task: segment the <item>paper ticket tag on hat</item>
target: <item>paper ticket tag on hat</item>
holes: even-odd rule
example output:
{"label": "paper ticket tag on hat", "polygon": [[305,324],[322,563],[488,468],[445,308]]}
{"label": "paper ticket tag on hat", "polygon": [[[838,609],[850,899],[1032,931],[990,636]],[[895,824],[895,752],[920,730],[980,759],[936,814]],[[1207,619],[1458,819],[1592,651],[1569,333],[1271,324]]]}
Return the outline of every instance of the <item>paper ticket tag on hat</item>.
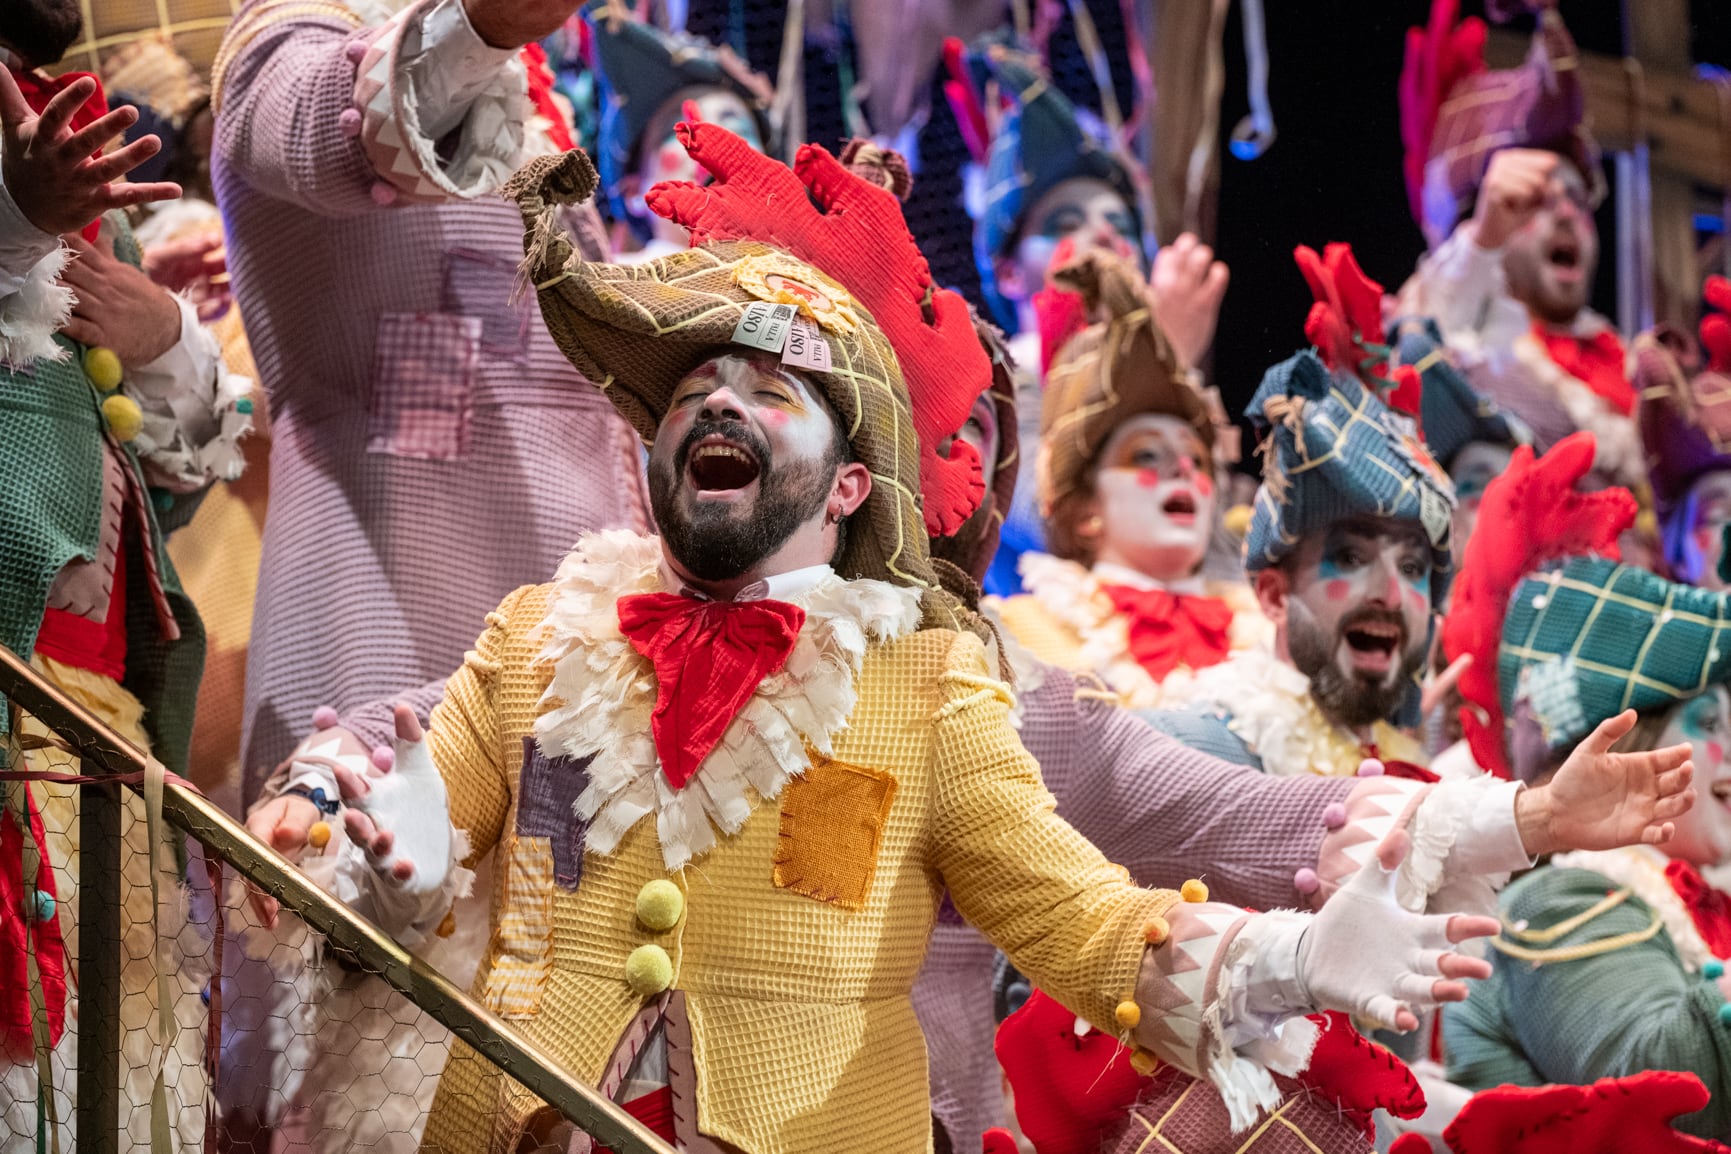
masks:
{"label": "paper ticket tag on hat", "polygon": [[796,318],[792,323],[782,355],[782,363],[789,366],[825,373],[831,370],[831,352],[829,343],[821,334],[817,325],[803,318]]}
{"label": "paper ticket tag on hat", "polygon": [[782,352],[798,310],[792,305],[755,301],[747,306],[732,335],[732,342],[775,353]]}
{"label": "paper ticket tag on hat", "polygon": [[1452,512],[1447,501],[1427,486],[1420,484],[1419,490],[1421,522],[1433,546],[1440,548],[1447,537],[1452,521]]}

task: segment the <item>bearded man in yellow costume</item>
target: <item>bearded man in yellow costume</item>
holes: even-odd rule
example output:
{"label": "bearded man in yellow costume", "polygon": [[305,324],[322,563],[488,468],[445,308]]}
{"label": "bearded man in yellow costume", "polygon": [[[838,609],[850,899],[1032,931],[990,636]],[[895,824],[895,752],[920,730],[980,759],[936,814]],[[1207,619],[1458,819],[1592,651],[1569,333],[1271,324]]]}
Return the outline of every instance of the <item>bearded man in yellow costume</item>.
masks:
{"label": "bearded man in yellow costume", "polygon": [[[983,497],[977,453],[961,444],[936,452],[992,378],[964,302],[934,285],[893,198],[808,145],[791,171],[713,124],[681,127],[681,140],[716,183],[655,189],[650,206],[691,229],[697,247],[632,268],[583,262],[552,224],[558,207],[590,195],[594,173],[581,152],[536,162],[512,183],[528,225],[528,273],[554,337],[645,438],[658,538],[611,531],[584,537],[550,584],[519,589],[500,605],[433,715],[429,740],[401,707],[395,769],[332,767],[352,845],[339,865],[363,910],[406,937],[438,925],[476,855],[500,848],[490,941],[475,987],[488,1006],[682,1150],[916,1152],[932,1145],[924,1045],[909,997],[942,894],[1065,1005],[1133,1046],[1139,1066],[1168,1061],[1218,1086],[1239,1129],[1279,1098],[1269,1072],[1303,1067],[1316,1033],[1299,1014],[1334,1006],[1411,1028],[1414,1010],[1465,995],[1459,979],[1489,968],[1449,952],[1451,941],[1495,930],[1489,919],[1417,916],[1397,907],[1388,873],[1371,869],[1316,915],[1248,912],[1208,901],[1205,886],[1141,890],[1061,820],[1010,723],[1011,689],[999,679],[979,620],[940,587],[925,537],[955,530]],[[469,1050],[458,1046],[444,1074],[424,1141],[448,1152],[568,1147],[562,1121]],[[1676,773],[1640,791],[1638,827],[1689,803]],[[317,816],[293,791],[277,800],[281,846]]]}

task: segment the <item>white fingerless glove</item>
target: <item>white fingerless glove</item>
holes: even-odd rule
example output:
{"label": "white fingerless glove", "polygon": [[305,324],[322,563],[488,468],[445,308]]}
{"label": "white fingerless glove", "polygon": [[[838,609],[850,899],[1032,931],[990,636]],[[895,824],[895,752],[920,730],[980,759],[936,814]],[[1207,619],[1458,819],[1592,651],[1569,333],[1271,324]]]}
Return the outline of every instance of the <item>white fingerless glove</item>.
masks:
{"label": "white fingerless glove", "polygon": [[1337,1010],[1369,1018],[1392,1028],[1400,1008],[1418,1014],[1438,1004],[1432,989],[1441,978],[1440,958],[1452,950],[1447,931],[1449,916],[1416,914],[1403,909],[1396,898],[1397,871],[1385,870],[1374,857],[1313,916],[1298,941],[1296,978],[1303,1001],[1317,1010]]}
{"label": "white fingerless glove", "polygon": [[[365,849],[366,859],[386,887],[399,891],[404,897],[418,899],[440,891],[453,864],[453,842],[446,786],[423,741],[411,742],[394,739],[395,767],[387,772],[367,771],[368,793],[347,803],[370,817],[379,831],[392,833],[394,842],[389,853],[380,857]],[[407,860],[414,869],[407,880],[399,880],[391,873],[398,862]]]}

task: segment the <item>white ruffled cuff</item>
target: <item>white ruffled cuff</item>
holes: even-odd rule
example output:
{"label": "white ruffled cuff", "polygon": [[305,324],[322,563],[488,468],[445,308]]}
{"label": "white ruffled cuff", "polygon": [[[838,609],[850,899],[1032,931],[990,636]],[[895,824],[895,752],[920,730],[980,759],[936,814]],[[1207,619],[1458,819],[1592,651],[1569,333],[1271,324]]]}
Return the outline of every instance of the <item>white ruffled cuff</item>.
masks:
{"label": "white ruffled cuff", "polygon": [[[477,37],[456,0],[423,0],[410,5],[373,34],[358,65],[354,103],[360,114],[359,135],[363,150],[377,175],[372,197],[382,206],[403,203],[430,203],[485,195],[499,188],[526,158],[526,127],[536,115],[528,90],[528,72],[518,53],[494,49]],[[454,147],[442,158],[439,143],[455,132]]]}
{"label": "white ruffled cuff", "polygon": [[178,295],[174,298],[181,313],[181,338],[159,358],[127,370],[122,390],[139,404],[144,419],[135,444],[150,483],[174,492],[194,492],[217,480],[236,480],[245,467],[239,441],[252,430],[252,379],[226,369],[218,342],[199,320],[193,304]]}
{"label": "white ruffled cuff", "polygon": [[[1295,1075],[1308,1065],[1318,1029],[1301,1015],[1308,1013],[1296,974],[1298,942],[1308,919],[1293,913],[1250,915],[1241,909],[1216,903],[1182,903],[1167,912],[1168,937],[1158,946],[1150,945],[1136,993],[1143,1014],[1135,1038],[1151,1055],[1197,1077],[1205,1077],[1222,1095],[1234,1133],[1251,1127],[1263,1111],[1276,1109],[1284,1097],[1272,1074]],[[1288,1009],[1273,1004],[1282,999],[1293,1002]]]}
{"label": "white ruffled cuff", "polygon": [[[1523,785],[1485,775],[1471,780],[1440,783],[1426,794],[1414,811],[1410,825],[1413,848],[1402,868],[1398,890],[1402,905],[1414,911],[1495,912],[1494,891],[1507,884],[1510,874],[1535,864],[1522,843],[1515,817],[1515,798]],[[1464,899],[1472,909],[1455,908]],[[1488,895],[1491,908],[1481,908]]]}
{"label": "white ruffled cuff", "polygon": [[452,828],[452,857],[441,886],[422,897],[414,896],[379,875],[367,860],[361,848],[344,837],[336,854],[336,863],[329,891],[360,915],[368,919],[408,949],[416,949],[432,939],[457,900],[470,896],[476,874],[461,864],[472,852],[467,832]]}

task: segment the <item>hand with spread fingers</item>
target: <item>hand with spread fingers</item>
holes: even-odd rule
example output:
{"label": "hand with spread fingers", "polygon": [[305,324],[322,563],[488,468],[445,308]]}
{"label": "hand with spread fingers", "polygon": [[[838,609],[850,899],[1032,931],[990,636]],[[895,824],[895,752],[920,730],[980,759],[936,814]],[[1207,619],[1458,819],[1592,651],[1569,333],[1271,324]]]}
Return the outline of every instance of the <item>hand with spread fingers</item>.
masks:
{"label": "hand with spread fingers", "polygon": [[1523,791],[1517,798],[1516,816],[1525,848],[1534,855],[1572,850],[1601,850],[1636,844],[1663,845],[1675,832],[1674,819],[1686,813],[1696,800],[1690,744],[1681,744],[1658,750],[1627,753],[1612,752],[1612,746],[1632,729],[1638,717],[1634,710],[1606,719],[1575,749],[1546,786]]}
{"label": "hand with spread fingers", "polygon": [[1155,315],[1179,359],[1187,367],[1194,366],[1208,353],[1213,340],[1222,302],[1229,280],[1229,268],[1214,257],[1214,250],[1186,231],[1156,253],[1150,277]]}
{"label": "hand with spread fingers", "polygon": [[122,176],[160,151],[160,139],[149,134],[104,156],[98,150],[137,121],[138,111],[130,106],[117,109],[74,131],[71,126],[75,113],[97,92],[95,79],[79,78],[55,95],[38,115],[30,107],[9,71],[0,67],[0,174],[7,192],[31,225],[51,235],[77,232],[108,210],[172,199],[182,195],[179,185],[167,182],[132,184],[119,182]]}
{"label": "hand with spread fingers", "polygon": [[1418,1028],[1418,1013],[1442,1003],[1464,1001],[1468,992],[1461,979],[1482,979],[1491,975],[1490,963],[1450,951],[1450,946],[1472,938],[1494,935],[1500,926],[1494,917],[1415,914],[1402,909],[1396,897],[1396,875],[1411,846],[1409,834],[1397,829],[1378,846],[1377,861],[1358,871],[1316,914],[1299,947],[1299,979],[1314,1009],[1338,1010],[1371,1019],[1403,1032]]}

